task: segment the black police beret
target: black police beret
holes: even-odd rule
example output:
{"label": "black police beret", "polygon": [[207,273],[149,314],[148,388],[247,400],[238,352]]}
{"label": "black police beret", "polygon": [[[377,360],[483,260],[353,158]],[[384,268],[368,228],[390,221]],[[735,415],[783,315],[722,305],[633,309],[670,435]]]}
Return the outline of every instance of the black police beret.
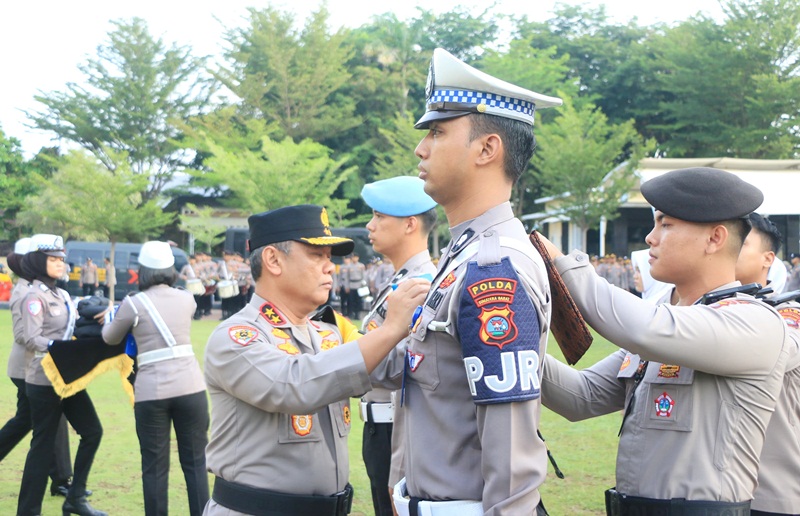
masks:
{"label": "black police beret", "polygon": [[645,199],[656,209],[667,215],[690,222],[717,222],[745,217],[759,207],[763,201],[763,193],[756,187],[744,181],[734,174],[722,170],[705,167],[698,167],[671,171],[642,183],[641,192]]}
{"label": "black police beret", "polygon": [[354,243],[351,239],[333,236],[329,226],[329,222],[327,212],[324,207],[313,205],[297,205],[285,207],[249,216],[248,220],[250,237],[248,241],[248,249],[252,251],[266,245],[287,241],[296,241],[315,246],[332,246],[332,255],[343,256],[348,254],[354,249]]}

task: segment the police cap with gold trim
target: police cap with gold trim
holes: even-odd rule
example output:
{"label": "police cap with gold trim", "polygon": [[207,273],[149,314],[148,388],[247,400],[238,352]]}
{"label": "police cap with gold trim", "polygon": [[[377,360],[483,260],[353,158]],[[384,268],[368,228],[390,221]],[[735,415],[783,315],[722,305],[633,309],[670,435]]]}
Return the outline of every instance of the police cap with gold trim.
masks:
{"label": "police cap with gold trim", "polygon": [[756,187],[746,182],[734,174],[718,169],[706,167],[697,167],[671,171],[642,183],[641,192],[645,199],[656,209],[669,216],[691,222],[705,223],[723,221],[746,217],[760,206],[764,199],[763,193]]}
{"label": "police cap with gold trim", "polygon": [[348,238],[333,236],[330,228],[327,212],[324,207],[316,205],[294,205],[280,208],[257,214],[251,215],[248,219],[250,237],[248,241],[248,250],[252,251],[266,245],[287,241],[295,241],[314,246],[331,246],[333,255],[342,256],[349,254],[354,248],[354,242]]}
{"label": "police cap with gold trim", "polygon": [[428,211],[435,207],[437,203],[424,191],[424,181],[418,177],[408,176],[399,176],[377,181],[367,184],[362,188],[361,195],[367,205],[375,211],[387,215],[397,217],[405,217],[419,215]]}
{"label": "police cap with gold trim", "polygon": [[437,120],[444,120],[474,113],[484,113],[508,118],[534,125],[534,110],[562,105],[561,98],[548,96],[528,90],[489,75],[465,63],[443,49],[437,47],[434,51],[430,64],[426,88],[426,112],[415,124],[416,129],[427,129],[430,122]]}

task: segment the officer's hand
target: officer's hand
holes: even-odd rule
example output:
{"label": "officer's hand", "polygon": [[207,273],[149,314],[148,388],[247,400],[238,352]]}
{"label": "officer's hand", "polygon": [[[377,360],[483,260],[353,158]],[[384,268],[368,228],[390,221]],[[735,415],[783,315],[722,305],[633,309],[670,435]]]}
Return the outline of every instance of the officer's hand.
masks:
{"label": "officer's hand", "polygon": [[555,259],[563,255],[559,248],[540,233],[537,230],[537,234],[549,255],[551,259]]}
{"label": "officer's hand", "polygon": [[384,325],[391,325],[396,329],[405,332],[409,330],[412,324],[412,318],[417,307],[421,306],[430,288],[431,283],[425,279],[413,278],[402,282],[399,285],[387,298],[387,313]]}

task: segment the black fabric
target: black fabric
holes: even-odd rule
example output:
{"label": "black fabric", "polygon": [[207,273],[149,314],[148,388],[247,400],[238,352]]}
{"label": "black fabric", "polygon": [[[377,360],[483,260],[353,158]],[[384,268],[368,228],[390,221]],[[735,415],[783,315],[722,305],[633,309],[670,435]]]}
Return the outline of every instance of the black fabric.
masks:
{"label": "black fabric", "polygon": [[605,491],[606,512],[608,516],[747,516],[751,515],[750,506],[750,501],[742,502],[691,501],[683,499],[672,499],[666,500],[645,498],[625,495],[618,492],[613,488]]}
{"label": "black fabric", "polygon": [[165,399],[137,402],[134,407],[136,431],[140,444],[145,515],[168,515],[168,484],[170,464],[170,428],[174,426],[179,460],[186,484],[189,512],[190,516],[200,516],[209,498],[209,488],[205,457],[209,424],[208,404],[206,390],[197,393]]}
{"label": "black fabric", "polygon": [[294,516],[299,514],[321,516],[345,516],[350,513],[353,495],[353,487],[348,483],[345,490],[332,496],[322,496],[300,495],[281,493],[226,481],[220,477],[216,477],[212,497],[217,503],[229,509],[254,516]]}
{"label": "black fabric", "polygon": [[[370,483],[374,512],[375,516],[393,516],[393,505],[388,488],[391,465],[392,445],[391,446],[393,423],[377,423],[365,422],[363,427],[362,444],[362,456]],[[372,421],[371,403],[367,403],[368,421]]]}
{"label": "black fabric", "polygon": [[87,374],[102,361],[125,353],[125,342],[117,345],[107,345],[101,337],[85,337],[67,341],[59,340],[54,341],[49,349],[50,356],[58,369],[64,383],[69,384]]}
{"label": "black fabric", "polygon": [[763,202],[764,197],[761,191],[733,174],[722,170],[705,167],[697,167],[671,171],[642,183],[640,192],[653,207],[667,215],[690,222],[718,222],[745,217],[756,210]]}
{"label": "black fabric", "polygon": [[[323,207],[309,204],[283,207],[270,211],[252,215],[248,218],[249,232],[248,249],[252,251],[260,247],[278,242],[291,241],[298,241],[313,245],[323,245],[332,246],[332,254],[339,256],[350,254],[354,248],[354,242],[346,238],[333,236],[329,227],[327,212]],[[305,239],[323,239],[318,243],[311,243]]]}

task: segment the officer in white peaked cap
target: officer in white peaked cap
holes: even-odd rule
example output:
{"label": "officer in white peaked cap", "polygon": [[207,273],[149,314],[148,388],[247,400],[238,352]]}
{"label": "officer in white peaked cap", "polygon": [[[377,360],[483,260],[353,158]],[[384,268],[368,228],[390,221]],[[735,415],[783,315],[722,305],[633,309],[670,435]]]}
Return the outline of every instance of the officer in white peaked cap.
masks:
{"label": "officer in white peaked cap", "polygon": [[540,380],[550,321],[550,290],[543,260],[534,248],[522,223],[515,218],[509,201],[514,184],[527,167],[534,150],[534,110],[562,104],[560,99],[543,95],[480,72],[441,49],[434,50],[426,92],[426,112],[414,126],[428,131],[417,147],[419,177],[425,181],[424,190],[445,210],[452,239],[442,256],[432,286],[410,333],[405,354],[385,363],[376,380],[402,387],[398,411],[404,419],[405,477],[393,489],[398,514],[488,514],[495,515],[546,514],[538,492],[547,472],[546,448],[537,434],[541,406]]}

